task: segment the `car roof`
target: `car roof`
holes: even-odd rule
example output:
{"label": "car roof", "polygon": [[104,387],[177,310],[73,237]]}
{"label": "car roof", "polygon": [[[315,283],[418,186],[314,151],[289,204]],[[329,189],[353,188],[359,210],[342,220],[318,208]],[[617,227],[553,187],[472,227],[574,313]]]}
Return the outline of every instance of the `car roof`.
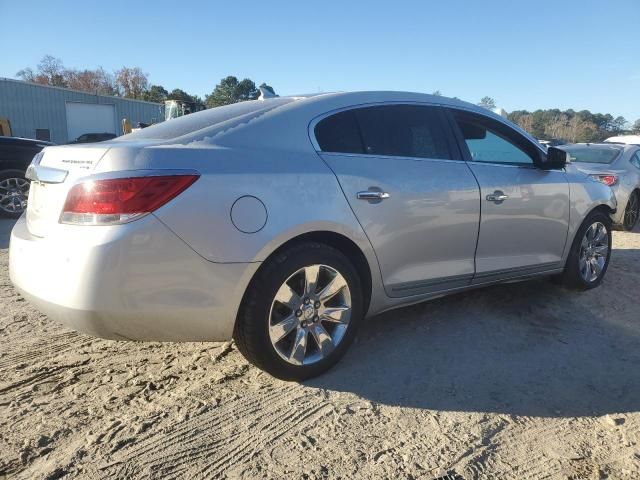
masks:
{"label": "car roof", "polygon": [[[317,120],[340,110],[389,103],[413,103],[456,108],[477,113],[502,123],[519,132],[544,152],[544,148],[532,136],[510,121],[490,110],[458,99],[421,93],[396,91],[356,91],[354,92],[336,92],[305,95],[294,95],[243,102],[248,107],[255,108],[255,113],[248,114],[196,131],[187,132],[164,143],[196,144],[202,142],[206,144],[217,144],[221,146],[241,146],[250,137],[252,147],[302,149],[310,149],[309,128]],[[176,122],[191,117],[207,115],[210,109],[169,121]],[[118,138],[126,141],[127,135]]]}
{"label": "car roof", "polygon": [[610,143],[600,142],[577,142],[579,143],[574,143],[562,145],[562,148],[583,147],[598,149],[602,149],[611,148],[619,149],[621,150],[625,148],[625,144],[614,143],[608,142]]}
{"label": "car roof", "polygon": [[595,142],[591,143],[579,143],[567,144],[559,146],[559,148],[564,149],[571,149],[575,147],[589,148],[598,149],[616,149],[620,151],[636,150],[636,149],[640,148],[640,145],[622,143],[614,142]]}
{"label": "car roof", "polygon": [[353,91],[294,95],[251,100],[194,113],[175,119],[168,120],[138,131],[106,141],[111,145],[121,147],[140,147],[188,145],[195,148],[209,146],[245,148],[249,145],[254,149],[261,148],[285,149],[295,151],[314,151],[310,138],[310,130],[319,119],[345,109],[396,103],[422,104],[455,108],[480,114],[494,119],[517,131],[544,152],[544,148],[532,136],[510,121],[490,110],[458,99],[421,93],[396,91]]}
{"label": "car roof", "polygon": [[610,137],[603,141],[606,143],[616,143],[636,145],[640,145],[640,135],[620,135],[618,136]]}

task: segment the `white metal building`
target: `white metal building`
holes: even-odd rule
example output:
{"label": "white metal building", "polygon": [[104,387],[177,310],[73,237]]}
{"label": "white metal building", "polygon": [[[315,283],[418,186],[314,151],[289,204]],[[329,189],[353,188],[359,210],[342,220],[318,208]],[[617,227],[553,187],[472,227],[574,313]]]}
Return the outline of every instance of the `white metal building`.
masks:
{"label": "white metal building", "polygon": [[0,119],[5,118],[10,122],[13,136],[46,140],[61,144],[66,143],[85,133],[107,133],[122,134],[122,118],[128,118],[134,126],[139,122],[150,124],[164,120],[161,104],[110,96],[96,95],[71,89],[41,85],[12,79],[0,78]]}

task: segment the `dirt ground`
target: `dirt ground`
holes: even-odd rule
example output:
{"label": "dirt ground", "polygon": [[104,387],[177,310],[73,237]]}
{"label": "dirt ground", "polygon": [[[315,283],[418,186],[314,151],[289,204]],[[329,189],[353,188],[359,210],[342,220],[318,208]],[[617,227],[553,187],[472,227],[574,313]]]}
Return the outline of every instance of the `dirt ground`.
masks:
{"label": "dirt ground", "polygon": [[517,479],[640,479],[640,234],[615,232],[612,264],[602,287],[585,293],[564,290],[545,280],[487,288],[392,312],[368,321],[343,361],[328,374],[303,384],[279,382],[247,364],[232,344],[167,344],[105,341],[78,334],[47,319],[22,299],[11,286],[7,273],[9,222],[2,222],[0,233],[0,478],[192,478],[383,478],[430,479],[454,472],[465,480],[480,478]]}

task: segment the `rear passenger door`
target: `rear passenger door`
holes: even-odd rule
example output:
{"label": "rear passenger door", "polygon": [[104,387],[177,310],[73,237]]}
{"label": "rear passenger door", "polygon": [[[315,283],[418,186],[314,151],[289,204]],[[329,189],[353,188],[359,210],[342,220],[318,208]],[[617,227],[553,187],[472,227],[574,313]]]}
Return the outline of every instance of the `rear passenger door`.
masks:
{"label": "rear passenger door", "polygon": [[363,107],[342,111],[321,119],[316,123],[314,131],[319,154],[335,173],[348,201],[371,242],[378,258],[386,290],[390,296],[398,297],[425,293],[468,285],[474,273],[474,258],[479,222],[479,192],[477,183],[468,166],[462,161],[442,111],[437,107],[411,104],[401,105],[394,104]]}
{"label": "rear passenger door", "polygon": [[570,207],[569,186],[564,170],[543,170],[536,167],[537,156],[543,154],[541,150],[516,130],[498,120],[472,112],[451,109],[453,123],[469,165],[479,183],[481,192],[481,218],[476,257],[476,270],[475,283],[512,278],[562,268],[561,261],[567,237]]}

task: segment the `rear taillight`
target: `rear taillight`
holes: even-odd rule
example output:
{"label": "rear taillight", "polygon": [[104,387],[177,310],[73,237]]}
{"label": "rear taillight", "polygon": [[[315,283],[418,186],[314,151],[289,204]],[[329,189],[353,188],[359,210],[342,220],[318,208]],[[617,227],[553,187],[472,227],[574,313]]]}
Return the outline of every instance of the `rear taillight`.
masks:
{"label": "rear taillight", "polygon": [[80,183],[71,188],[67,197],[60,220],[61,223],[89,225],[109,225],[129,222],[154,211],[177,196],[197,180],[198,175],[169,175],[167,176],[156,176],[91,180]]}
{"label": "rear taillight", "polygon": [[617,176],[615,175],[606,175],[594,174],[589,176],[597,181],[609,186],[615,185],[617,182]]}

